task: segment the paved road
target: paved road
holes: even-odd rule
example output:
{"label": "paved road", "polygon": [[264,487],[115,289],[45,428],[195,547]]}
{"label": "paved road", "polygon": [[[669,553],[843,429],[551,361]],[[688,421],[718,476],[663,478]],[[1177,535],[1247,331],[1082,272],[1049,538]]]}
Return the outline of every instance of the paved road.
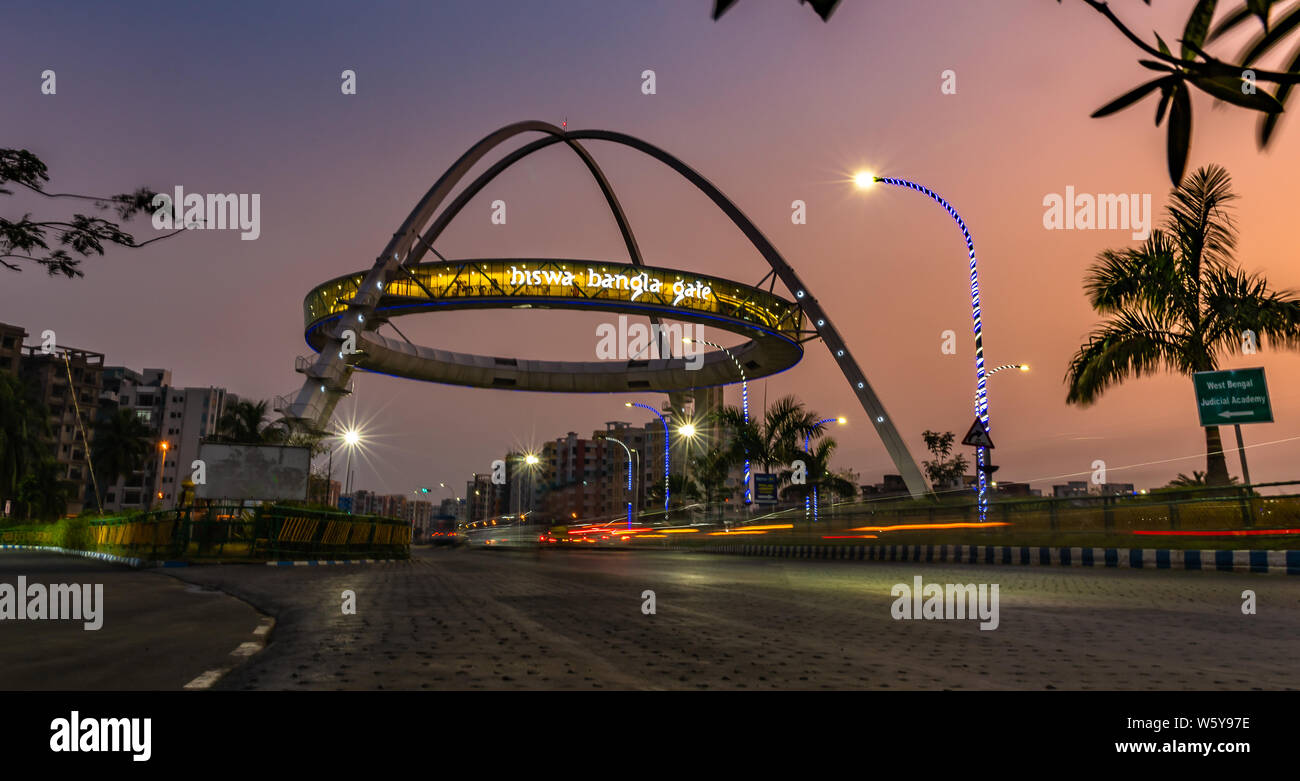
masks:
{"label": "paved road", "polygon": [[[257,605],[278,619],[270,647],[222,680],[216,688],[247,689],[569,689],[618,688],[670,689],[1300,689],[1295,660],[1300,650],[1300,578],[1273,575],[783,560],[667,553],[418,549],[410,563],[309,568],[218,567],[171,570],[170,574],[189,582],[220,587]],[[890,618],[891,587],[919,575],[928,583],[997,583],[1000,587],[1000,628],[982,632],[975,621],[901,621]],[[1242,590],[1257,592],[1258,615],[1241,614]],[[657,614],[642,614],[641,593],[655,590]],[[356,592],[357,615],[344,615],[342,591]]]}
{"label": "paved road", "polygon": [[16,587],[20,575],[30,584],[103,584],[102,627],[90,632],[80,620],[0,620],[0,690],[178,690],[207,670],[233,665],[230,653],[242,643],[251,640],[261,617],[254,608],[221,592],[184,583],[154,571],[137,571],[128,567],[76,557],[8,550],[0,552],[0,582]]}

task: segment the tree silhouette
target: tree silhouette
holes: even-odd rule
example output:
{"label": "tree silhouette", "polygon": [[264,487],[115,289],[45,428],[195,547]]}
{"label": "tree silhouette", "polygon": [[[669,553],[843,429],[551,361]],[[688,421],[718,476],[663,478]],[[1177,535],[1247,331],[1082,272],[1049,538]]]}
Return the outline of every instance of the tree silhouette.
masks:
{"label": "tree silhouette", "polygon": [[[16,221],[0,218],[0,266],[13,271],[22,271],[21,262],[44,267],[50,276],[61,274],[69,278],[85,276],[80,266],[84,258],[104,254],[105,244],[136,248],[177,235],[182,229],[139,243],[116,223],[101,217],[75,213],[66,219],[34,220],[27,213]],[[147,188],[107,197],[99,197],[68,193],[50,193],[43,188],[49,178],[46,165],[34,154],[24,149],[0,149],[0,195],[12,195],[14,191],[4,188],[6,184],[14,184],[50,199],[72,199],[88,201],[101,211],[112,209],[123,222],[141,213],[152,211],[152,202],[157,193]],[[51,241],[58,247],[51,250]]]}

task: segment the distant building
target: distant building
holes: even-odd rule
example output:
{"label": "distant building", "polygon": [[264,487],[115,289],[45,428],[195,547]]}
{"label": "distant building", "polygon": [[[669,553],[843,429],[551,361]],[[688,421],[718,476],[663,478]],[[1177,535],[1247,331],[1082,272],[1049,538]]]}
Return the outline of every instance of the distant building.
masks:
{"label": "distant building", "polygon": [[1134,484],[1130,483],[1105,483],[1100,486],[1100,493],[1103,495],[1123,495],[1128,496],[1136,493]]}
{"label": "distant building", "polygon": [[509,480],[503,485],[492,483],[491,474],[480,474],[476,473],[466,485],[466,509],[464,521],[470,523],[486,520],[509,514],[510,486]]}
{"label": "distant building", "polygon": [[[57,346],[48,354],[39,345],[23,347],[19,363],[19,375],[34,389],[37,400],[45,406],[49,414],[49,433],[45,438],[52,457],[59,467],[60,475],[71,488],[66,510],[69,515],[79,514],[87,506],[94,507],[95,501],[87,442],[93,443],[93,425],[99,405],[103,379],[104,354],[75,348]],[[7,325],[0,340],[17,338],[22,329]],[[6,352],[8,366],[13,364],[12,346]]]}
{"label": "distant building", "polygon": [[613,481],[606,480],[612,473],[607,458],[609,451],[616,450],[625,463],[626,455],[623,449],[602,438],[582,439],[574,432],[569,432],[565,437],[545,443],[541,457],[541,475],[536,476],[545,482],[546,490],[539,510],[543,519],[565,521],[577,519],[588,520],[609,516],[626,506],[620,500],[616,510],[611,503]]}
{"label": "distant building", "polygon": [[1028,483],[1021,483],[1009,481],[998,481],[995,489],[997,494],[1007,496],[1020,497],[1041,496],[1041,491],[1036,489],[1032,489]]}
{"label": "distant building", "polygon": [[0,371],[8,371],[16,375],[20,373],[21,363],[23,352],[23,343],[28,335],[27,331],[21,327],[0,323]]}
{"label": "distant building", "polygon": [[1053,496],[1057,498],[1072,497],[1080,497],[1088,495],[1088,483],[1085,481],[1070,481],[1066,484],[1062,485],[1053,485]]}
{"label": "distant building", "polygon": [[895,475],[885,474],[881,483],[860,486],[863,499],[870,499],[904,495],[911,495],[901,475]]}
{"label": "distant building", "polygon": [[163,418],[161,424],[163,440],[169,444],[166,454],[160,488],[162,507],[174,507],[180,502],[183,484],[190,480],[193,462],[198,458],[200,442],[216,435],[219,422],[228,406],[232,406],[237,398],[222,388],[177,388],[167,387],[164,392]]}

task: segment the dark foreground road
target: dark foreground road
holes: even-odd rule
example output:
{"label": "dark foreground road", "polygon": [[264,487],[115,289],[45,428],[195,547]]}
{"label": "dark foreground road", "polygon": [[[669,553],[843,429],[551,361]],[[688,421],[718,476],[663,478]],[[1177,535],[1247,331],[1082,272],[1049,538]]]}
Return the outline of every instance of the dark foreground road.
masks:
{"label": "dark foreground road", "polygon": [[16,586],[19,576],[25,576],[27,584],[102,584],[103,592],[102,627],[89,631],[82,620],[0,620],[0,690],[57,690],[80,691],[109,690],[178,690],[208,670],[234,666],[230,653],[252,637],[261,617],[254,608],[217,590],[184,583],[156,571],[137,571],[128,567],[75,557],[8,550],[0,552],[0,582]]}
{"label": "dark foreground road", "polygon": [[[170,570],[177,578],[230,591],[278,618],[269,647],[223,679],[216,689],[360,689],[621,688],[672,689],[1300,689],[1300,578],[1235,574],[797,561],[681,554],[586,551],[418,550],[411,563],[308,568],[216,567]],[[974,620],[908,621],[890,618],[891,588],[919,574],[927,582],[1000,584],[1000,627],[982,632]],[[1258,615],[1242,615],[1244,589],[1257,592]],[[357,615],[342,614],[342,592],[356,593]],[[657,614],[643,615],[641,594],[655,591]]]}

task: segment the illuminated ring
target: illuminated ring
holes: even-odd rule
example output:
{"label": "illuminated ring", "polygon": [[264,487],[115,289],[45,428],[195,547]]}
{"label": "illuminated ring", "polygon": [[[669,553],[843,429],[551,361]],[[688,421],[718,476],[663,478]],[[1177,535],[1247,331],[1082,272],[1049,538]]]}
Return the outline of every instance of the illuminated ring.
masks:
{"label": "illuminated ring", "polygon": [[[747,337],[749,341],[730,349],[751,379],[773,375],[794,366],[804,355],[799,341],[803,314],[800,306],[763,289],[715,277],[640,265],[561,259],[493,259],[425,263],[410,267],[411,276],[400,276],[389,282],[369,315],[355,302],[368,270],[326,281],[310,292],[304,302],[307,344],[318,353],[345,329],[352,328],[357,352],[342,357],[354,368],[411,379],[465,386],[548,392],[582,393],[679,390],[728,384],[737,381],[736,363],[722,351],[713,351],[691,358],[692,370],[686,358],[576,361],[548,361],[468,354],[414,345],[376,332],[382,321],[401,315],[463,309],[520,308],[601,311],[661,317],[714,327]],[[548,272],[552,281],[567,272],[573,278],[569,285],[521,280],[525,272]],[[677,298],[672,286],[679,281],[694,288],[698,296]],[[608,276],[616,285],[608,288],[588,284],[593,273],[603,280]],[[663,348],[680,349],[682,333],[667,330],[677,344],[663,343]],[[658,293],[646,289],[652,279],[661,283]],[[643,288],[632,301],[635,285]]]}

